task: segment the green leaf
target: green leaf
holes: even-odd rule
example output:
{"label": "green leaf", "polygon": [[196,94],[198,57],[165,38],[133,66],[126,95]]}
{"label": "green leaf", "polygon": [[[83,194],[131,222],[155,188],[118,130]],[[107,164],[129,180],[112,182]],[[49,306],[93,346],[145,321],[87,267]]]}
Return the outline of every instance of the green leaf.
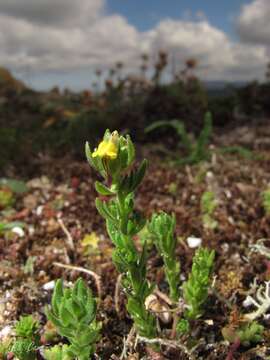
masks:
{"label": "green leaf", "polygon": [[18,194],[22,194],[28,191],[28,188],[25,182],[13,179],[3,178],[1,178],[0,181],[0,187],[2,186],[7,187],[13,192]]}
{"label": "green leaf", "polygon": [[128,155],[127,162],[127,166],[130,166],[133,162],[135,158],[135,148],[133,142],[132,143],[131,139],[129,135],[127,135],[127,151]]}
{"label": "green leaf", "polygon": [[214,259],[214,252],[203,248],[199,248],[196,252],[193,258],[192,270],[187,281],[183,285],[183,296],[185,301],[188,306],[188,310],[185,315],[188,319],[196,319],[200,317],[203,313],[203,306],[208,296],[208,288],[210,284],[210,277],[212,272]]}
{"label": "green leaf", "polygon": [[133,188],[132,192],[133,191],[139,186],[143,179],[145,174],[148,163],[146,159],[144,159],[141,164],[137,171],[136,172],[134,177]]}
{"label": "green leaf", "polygon": [[95,188],[97,192],[101,195],[107,196],[110,195],[114,195],[114,192],[113,192],[107,187],[98,181],[96,181],[95,184]]}
{"label": "green leaf", "polygon": [[25,228],[23,227],[25,227],[25,223],[21,222],[12,222],[4,223],[0,222],[0,231],[4,231],[11,230],[15,227]]}
{"label": "green leaf", "polygon": [[58,279],[55,285],[55,286],[52,298],[52,307],[53,311],[57,316],[59,313],[59,311],[61,302],[63,295],[63,283],[62,279]]}
{"label": "green leaf", "polygon": [[97,209],[101,216],[105,218],[105,219],[109,219],[113,221],[117,221],[116,220],[113,216],[113,215],[108,206],[106,202],[104,202],[97,198],[95,202],[96,206]]}
{"label": "green leaf", "polygon": [[53,296],[55,303],[53,307],[57,309],[57,312],[55,313],[47,308],[45,311],[48,319],[56,326],[58,333],[62,336],[67,338],[71,344],[68,350],[70,354],[72,351],[77,359],[81,359],[83,354],[86,354],[86,349],[94,349],[94,344],[97,340],[99,336],[100,327],[96,325],[95,319],[96,315],[96,302],[92,295],[91,290],[86,285],[83,280],[79,278],[71,289],[63,288],[63,282],[58,279]]}
{"label": "green leaf", "polygon": [[92,166],[93,168],[97,168],[96,167],[93,160],[92,155],[92,154],[89,143],[87,141],[85,144],[85,152],[87,160],[91,167]]}
{"label": "green leaf", "polygon": [[129,194],[135,191],[142,181],[144,177],[146,171],[147,165],[147,161],[148,160],[144,159],[139,167],[137,171],[132,172],[128,175],[124,177],[123,178],[120,185],[120,192],[125,195]]}
{"label": "green leaf", "polygon": [[63,299],[60,305],[59,314],[60,319],[62,324],[66,327],[68,326],[75,325],[76,321],[76,320],[72,313],[68,310],[68,306],[67,301],[66,301]]}

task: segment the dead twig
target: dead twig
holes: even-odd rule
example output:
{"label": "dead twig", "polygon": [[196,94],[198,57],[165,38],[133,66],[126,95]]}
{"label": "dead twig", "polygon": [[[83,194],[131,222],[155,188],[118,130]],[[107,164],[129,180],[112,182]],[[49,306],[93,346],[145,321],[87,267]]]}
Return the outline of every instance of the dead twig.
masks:
{"label": "dead twig", "polygon": [[185,169],[188,179],[188,181],[192,184],[194,183],[194,179],[192,174],[191,169],[189,165],[187,165],[186,164]]}
{"label": "dead twig", "polygon": [[66,237],[66,241],[67,245],[70,250],[74,250],[75,249],[73,239],[70,233],[64,224],[62,219],[60,218],[58,218],[57,221],[59,224],[64,233],[65,233]]}
{"label": "dead twig", "polygon": [[212,292],[212,293],[219,301],[227,306],[229,310],[233,309],[233,306],[230,301],[227,300],[229,299],[227,299],[221,294],[219,292],[215,287],[211,287],[213,288],[210,288],[210,292]]}
{"label": "dead twig", "polygon": [[127,358],[127,351],[131,346],[131,341],[135,334],[136,330],[135,331],[135,326],[132,326],[132,327],[126,339],[124,336],[123,345],[123,349],[120,358],[120,360]]}
{"label": "dead twig", "polygon": [[120,300],[120,292],[121,288],[122,274],[121,274],[119,275],[118,275],[115,288],[114,297],[115,308],[117,313],[118,313],[118,316],[120,313],[120,304],[119,306]]}
{"label": "dead twig", "polygon": [[184,344],[182,344],[178,341],[168,340],[160,338],[156,338],[150,339],[137,335],[137,340],[141,342],[143,342],[147,344],[159,344],[159,345],[168,347],[178,349],[185,353],[189,358],[191,360],[196,360],[192,353],[195,350],[191,351],[193,350],[190,351]]}
{"label": "dead twig", "polygon": [[156,295],[162,300],[170,306],[174,305],[173,304],[173,303],[167,295],[163,293],[157,288],[155,289],[154,289],[153,293]]}
{"label": "dead twig", "polygon": [[175,339],[176,338],[177,330],[177,325],[179,320],[179,316],[176,312],[173,317],[173,323],[171,333],[170,335],[171,339]]}
{"label": "dead twig", "polygon": [[102,291],[101,278],[99,275],[92,271],[84,268],[71,265],[64,264],[56,262],[54,262],[53,265],[59,267],[64,268],[70,270],[81,272],[85,273],[89,275],[94,279],[96,286],[99,299],[101,300],[102,296]]}

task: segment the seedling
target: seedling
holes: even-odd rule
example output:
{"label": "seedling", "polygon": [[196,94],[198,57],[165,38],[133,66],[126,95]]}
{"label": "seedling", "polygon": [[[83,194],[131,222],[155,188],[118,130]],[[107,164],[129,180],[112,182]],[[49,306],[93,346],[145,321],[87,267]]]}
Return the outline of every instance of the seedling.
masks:
{"label": "seedling", "polygon": [[29,256],[26,261],[26,262],[23,267],[23,271],[26,275],[27,274],[33,275],[34,271],[34,267],[36,259],[36,256]]}
{"label": "seedling", "polygon": [[150,231],[153,235],[155,240],[154,241],[158,251],[163,260],[166,278],[168,282],[170,290],[170,297],[172,301],[177,302],[179,298],[180,294],[179,288],[180,276],[180,264],[177,260],[175,255],[175,251],[177,242],[174,232],[175,232],[175,217],[167,214],[163,212],[153,215],[148,227]]}
{"label": "seedling", "polygon": [[39,340],[40,338],[38,333],[39,325],[38,321],[33,318],[31,314],[27,316],[22,316],[18,322],[16,323],[15,328],[16,339],[11,349],[11,350],[19,360],[32,360],[36,359],[36,351],[39,345]]}
{"label": "seedling", "polygon": [[210,229],[215,229],[218,225],[217,221],[213,218],[213,214],[218,204],[217,200],[216,200],[214,192],[210,191],[205,191],[202,196],[201,199],[201,208],[203,223],[204,227]]}
{"label": "seedling", "polygon": [[44,351],[44,356],[46,360],[71,360],[74,358],[71,358],[68,354],[69,345],[57,345],[53,347]]}
{"label": "seedling", "polygon": [[64,288],[62,280],[57,280],[52,299],[52,304],[51,309],[46,308],[46,313],[47,317],[55,326],[60,335],[67,338],[70,344],[67,350],[67,355],[71,357],[71,359],[77,358],[80,360],[89,360],[89,357],[92,356],[95,350],[95,343],[99,338],[100,328],[100,324],[96,322],[96,302],[90,290],[84,283],[82,279],[78,279],[72,289]]}
{"label": "seedling", "polygon": [[266,214],[269,215],[270,213],[270,189],[268,189],[262,192],[262,196],[263,206]]}
{"label": "seedling", "polygon": [[231,343],[235,343],[238,341],[240,345],[246,346],[250,346],[252,343],[255,344],[262,341],[263,337],[264,327],[257,322],[255,321],[251,321],[253,322],[248,322],[244,323],[237,328],[232,327],[228,326],[222,329],[222,333],[225,340],[229,341]]}
{"label": "seedling", "polygon": [[20,360],[35,360],[36,358],[36,345],[29,339],[19,339],[17,340],[16,340],[11,349],[11,352]]}
{"label": "seedling", "polygon": [[211,251],[203,248],[199,248],[196,252],[193,260],[192,269],[188,279],[183,285],[183,294],[187,309],[185,313],[185,317],[190,320],[194,320],[198,318],[203,315],[205,303],[208,297],[208,289],[210,285],[211,273],[212,273],[215,254],[213,250]]}
{"label": "seedling", "polygon": [[244,158],[249,160],[253,159],[258,158],[258,155],[256,155],[250,150],[244,147],[240,146],[227,146],[229,147],[224,147],[217,150],[222,154],[236,154]]}
{"label": "seedling", "polygon": [[184,146],[187,153],[187,156],[181,159],[178,158],[174,160],[174,163],[179,165],[186,164],[195,164],[209,159],[210,155],[210,152],[208,148],[209,140],[211,136],[212,132],[212,116],[210,112],[206,112],[204,119],[204,125],[202,130],[198,138],[194,142],[191,136],[187,132],[185,126],[183,122],[179,120],[163,121],[159,121],[155,122],[146,128],[144,132],[148,133],[158,128],[163,127],[172,127],[176,132],[179,137],[179,144]]}
{"label": "seedling", "polygon": [[38,343],[39,339],[38,331],[40,326],[37,320],[33,318],[32,314],[27,316],[22,316],[15,326],[15,332],[17,337],[25,338],[33,340],[36,343]]}
{"label": "seedling", "polygon": [[[134,202],[135,192],[143,179],[146,169],[147,164],[146,159],[142,161],[138,169],[131,171],[135,158],[135,148],[129,136],[119,136],[116,131],[112,133],[107,130],[102,141],[94,152],[91,151],[89,145],[86,143],[86,154],[89,164],[103,176],[106,183],[96,182],[95,186],[97,191],[103,198],[96,198],[96,206],[101,216],[106,220],[107,230],[110,237],[115,247],[113,255],[113,260],[118,270],[123,276],[123,284],[128,298],[127,309],[133,320],[138,333],[142,336],[149,338],[155,337],[156,332],[156,326],[154,316],[146,310],[145,301],[152,291],[152,287],[148,282],[146,278],[146,266],[147,252],[145,243],[141,252],[137,250],[133,238],[145,226],[145,219],[139,212],[134,209]],[[105,196],[108,200],[103,200]]]}
{"label": "seedling", "polygon": [[0,188],[0,210],[3,209],[7,208],[12,207],[15,201],[15,199],[12,192],[9,188]]}

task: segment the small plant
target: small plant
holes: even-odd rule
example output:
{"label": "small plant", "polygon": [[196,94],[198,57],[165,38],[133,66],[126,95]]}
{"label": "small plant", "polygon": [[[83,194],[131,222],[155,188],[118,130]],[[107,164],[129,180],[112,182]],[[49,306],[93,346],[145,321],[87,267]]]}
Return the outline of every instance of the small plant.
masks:
{"label": "small plant", "polygon": [[218,226],[218,225],[217,221],[213,219],[213,214],[218,204],[217,200],[216,200],[214,192],[210,191],[205,191],[202,196],[201,199],[201,208],[203,223],[205,228],[214,229]]}
{"label": "small plant", "polygon": [[108,233],[115,247],[113,255],[113,260],[118,270],[123,276],[122,282],[128,298],[127,309],[135,324],[136,329],[140,335],[149,338],[156,336],[156,323],[155,318],[151,313],[146,310],[145,301],[152,291],[152,286],[147,282],[146,275],[147,244],[145,243],[141,252],[138,251],[132,238],[138,234],[145,224],[145,219],[139,212],[134,209],[134,193],[143,179],[147,164],[146,160],[143,160],[137,170],[130,171],[135,159],[135,148],[129,136],[119,136],[116,131],[112,133],[107,130],[102,141],[94,152],[91,152],[89,145],[86,143],[86,154],[89,164],[102,175],[106,182],[106,185],[100,182],[96,182],[95,186],[97,191],[103,198],[107,196],[108,200],[96,199],[96,206],[101,216],[105,218]]}
{"label": "small plant", "polygon": [[0,234],[3,234],[8,231],[11,231],[12,229],[17,227],[22,228],[24,227],[24,223],[20,222],[7,222],[9,223],[4,222],[0,222]]}
{"label": "small plant", "polygon": [[240,146],[227,146],[229,147],[224,147],[217,150],[222,154],[236,154],[244,158],[249,160],[258,158],[258,155],[256,155],[250,150],[244,147]]}
{"label": "small plant", "polygon": [[211,274],[213,269],[214,259],[215,255],[214,250],[210,251],[204,248],[199,248],[196,252],[193,258],[192,270],[187,281],[183,285],[183,294],[185,303],[187,307],[185,314],[185,318],[190,320],[194,320],[198,318],[203,315],[204,309],[204,305],[207,299],[208,295],[208,289],[210,285]]}
{"label": "small plant", "polygon": [[72,358],[68,355],[68,351],[69,349],[68,345],[56,345],[51,348],[44,351],[44,356],[46,360],[71,360],[74,358]]}
{"label": "small plant", "polygon": [[12,192],[9,188],[0,188],[0,210],[3,209],[10,207],[14,204],[15,200],[15,199]]}
{"label": "small plant", "polygon": [[210,152],[208,148],[209,140],[212,133],[212,116],[210,112],[207,112],[204,117],[204,125],[202,130],[198,138],[194,142],[191,137],[187,132],[184,123],[179,120],[163,121],[159,121],[155,122],[146,128],[144,132],[148,133],[158,128],[163,127],[172,127],[176,132],[179,137],[179,144],[184,146],[187,153],[187,156],[181,159],[177,159],[173,162],[180,165],[185,164],[195,164],[205,160],[209,160]]}
{"label": "small plant", "polygon": [[38,333],[39,325],[38,321],[33,318],[31,314],[27,316],[22,316],[18,322],[16,323],[15,328],[16,339],[10,351],[15,354],[16,357],[20,360],[32,360],[36,359],[36,351],[39,345],[40,338]]}
{"label": "small plant", "polygon": [[263,339],[264,326],[260,325],[258,322],[254,321],[250,322],[243,323],[236,328],[232,326],[230,328],[230,325],[222,329],[222,333],[225,340],[229,341],[231,343],[235,343],[238,341],[241,345],[246,346],[250,346],[252,343],[255,344],[262,341]]}
{"label": "small plant", "polygon": [[170,291],[170,297],[172,301],[177,302],[180,296],[179,286],[180,278],[180,263],[176,260],[175,252],[177,240],[174,234],[175,230],[175,216],[170,216],[164,212],[153,215],[148,227],[150,231],[154,236],[154,241],[158,251],[163,260],[164,264],[165,274],[169,285]]}
{"label": "small plant", "polygon": [[26,261],[26,262],[23,267],[23,271],[26,275],[27,274],[33,275],[34,271],[34,267],[36,259],[36,256],[29,256]]}
{"label": "small plant", "polygon": [[20,360],[35,360],[36,358],[36,350],[37,348],[34,342],[29,339],[19,339],[17,340],[16,340],[11,349],[11,352]]}
{"label": "small plant", "polygon": [[96,322],[96,302],[93,297],[89,288],[84,283],[82,279],[78,279],[72,289],[66,288],[64,289],[62,280],[57,280],[52,299],[52,305],[51,310],[47,308],[46,313],[47,317],[55,326],[60,335],[67,338],[70,344],[66,352],[72,359],[77,358],[80,360],[89,360],[89,357],[95,352],[95,344],[99,337],[100,329],[100,324]]}
{"label": "small plant", "polygon": [[255,321],[252,322],[244,325],[236,332],[239,337],[241,344],[245,346],[250,346],[251,343],[257,343],[261,341],[262,341],[262,337],[264,329],[264,327]]}
{"label": "small plant", "polygon": [[29,316],[22,316],[15,326],[15,332],[17,337],[25,338],[27,339],[31,339],[33,342],[37,343],[39,342],[39,338],[38,331],[40,326],[38,320],[34,319],[32,315],[27,315]]}
{"label": "small plant", "polygon": [[266,189],[268,190],[263,191],[261,197],[262,195],[262,200],[264,209],[266,214],[269,215],[270,213],[270,189]]}
{"label": "small plant", "polygon": [[28,188],[24,181],[17,180],[8,178],[0,178],[0,187],[3,187],[10,190],[12,193],[17,194],[23,194],[27,192],[28,190]]}

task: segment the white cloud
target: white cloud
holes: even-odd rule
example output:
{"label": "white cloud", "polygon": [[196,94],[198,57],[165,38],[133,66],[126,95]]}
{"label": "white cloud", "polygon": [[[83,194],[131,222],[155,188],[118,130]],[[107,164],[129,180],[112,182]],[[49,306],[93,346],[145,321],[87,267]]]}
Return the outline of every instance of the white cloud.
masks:
{"label": "white cloud", "polygon": [[[153,28],[146,32],[140,32],[122,16],[116,14],[112,15],[106,13],[105,0],[0,0],[0,64],[22,73],[32,74],[74,72],[74,76],[83,69],[87,72],[96,68],[106,68],[121,59],[132,70],[137,68],[141,52],[147,52],[153,56],[162,48],[172,54],[180,69],[183,65],[183,61],[190,57],[194,57],[199,60],[201,77],[212,79],[243,80],[263,76],[267,59],[267,48],[261,45],[240,43],[234,42],[222,31],[211,25],[206,19],[192,20],[180,20],[165,19],[161,21]],[[245,6],[239,19],[239,25],[243,15],[247,10]],[[263,0],[257,0],[254,2],[266,2]]]}
{"label": "white cloud", "polygon": [[232,42],[225,33],[209,24],[206,20],[197,22],[186,21],[164,20],[154,29],[145,34],[145,40],[148,45],[148,49],[150,53],[156,51],[161,48],[167,49],[170,53],[174,55],[174,60],[178,61],[179,67],[183,66],[183,62],[190,57],[196,58],[199,62],[201,70],[200,72],[203,77],[209,79],[243,80],[256,78],[257,77],[261,78],[264,74],[267,57],[267,50],[262,46],[254,45],[250,46],[245,44]]}
{"label": "white cloud", "polygon": [[270,0],[255,0],[249,4],[243,6],[242,10],[237,22],[238,30],[242,40],[252,43],[266,45],[270,46]]}
{"label": "white cloud", "polygon": [[83,25],[101,15],[104,9],[104,0],[18,0],[0,0],[0,11],[2,15],[7,15],[11,17],[23,19],[33,23],[58,27],[65,25],[66,26]]}

